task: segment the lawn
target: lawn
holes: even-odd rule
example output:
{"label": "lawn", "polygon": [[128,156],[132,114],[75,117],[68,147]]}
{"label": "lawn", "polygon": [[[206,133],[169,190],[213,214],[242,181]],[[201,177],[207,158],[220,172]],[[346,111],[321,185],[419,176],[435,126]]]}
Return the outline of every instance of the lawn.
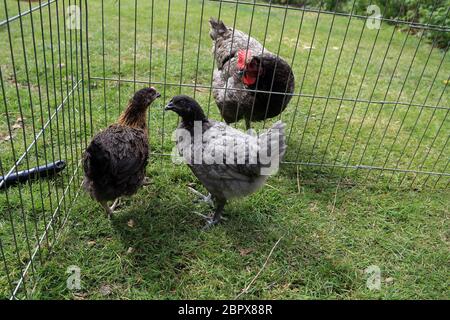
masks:
{"label": "lawn", "polygon": [[[361,298],[380,299],[449,298],[449,178],[421,174],[361,169],[355,170],[352,165],[449,173],[448,116],[450,58],[418,34],[410,34],[383,23],[380,31],[365,28],[363,20],[291,10],[195,0],[138,1],[137,11],[133,0],[105,1],[102,16],[102,1],[89,2],[88,48],[84,26],[81,33],[65,28],[62,13],[70,1],[58,1],[0,29],[2,93],[0,103],[0,176],[7,172],[53,113],[52,120],[18,169],[60,159],[67,161],[67,169],[58,178],[38,181],[0,191],[0,248],[6,268],[0,267],[0,297],[10,297],[10,281],[15,287],[21,270],[27,266],[35,244],[51,220],[48,236],[43,239],[19,296],[28,290],[29,297],[43,299],[185,299],[236,298],[248,284],[253,283],[240,299],[342,299]],[[213,67],[207,19],[219,16],[226,22],[247,33],[252,20],[251,36],[266,41],[266,47],[292,63],[300,97],[295,97],[280,118],[289,125],[289,146],[286,163],[259,193],[231,203],[226,209],[228,220],[209,231],[202,231],[203,220],[194,212],[207,212],[207,206],[193,203],[194,197],[186,190],[190,183],[203,190],[186,166],[173,164],[167,156],[174,146],[170,138],[178,120],[174,114],[163,114],[162,107],[175,93],[194,95],[212,118],[220,119],[209,89]],[[149,111],[149,127],[152,155],[147,171],[152,183],[125,201],[111,222],[107,220],[101,208],[79,189],[82,177],[78,161],[91,135],[115,120],[135,89],[151,83],[164,95]],[[372,265],[381,268],[381,288],[371,291],[365,283],[370,275],[363,271]],[[66,287],[68,266],[80,267],[81,289],[73,291]],[[7,0],[0,8],[0,21],[18,13],[17,0]],[[254,126],[261,130],[273,121]],[[24,11],[29,2],[19,2]],[[24,127],[16,120],[23,115]],[[380,104],[381,100],[401,103]],[[51,253],[47,249],[56,242]],[[54,113],[63,100],[65,104]]]}

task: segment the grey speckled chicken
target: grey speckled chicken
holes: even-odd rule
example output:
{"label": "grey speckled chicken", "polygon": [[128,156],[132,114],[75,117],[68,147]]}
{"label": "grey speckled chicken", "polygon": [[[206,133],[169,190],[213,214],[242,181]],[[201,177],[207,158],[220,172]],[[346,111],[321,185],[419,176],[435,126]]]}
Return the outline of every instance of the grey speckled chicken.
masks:
{"label": "grey speckled chicken", "polygon": [[246,196],[255,192],[263,186],[270,175],[276,172],[286,150],[285,137],[285,124],[280,121],[276,123],[268,130],[259,136],[247,134],[231,127],[224,123],[207,119],[202,109],[196,101],[190,97],[181,95],[173,98],[164,109],[176,112],[182,118],[177,133],[177,149],[194,174],[211,194],[215,205],[215,210],[212,217],[207,217],[209,227],[219,222],[227,200]]}
{"label": "grey speckled chicken", "polygon": [[[117,122],[99,133],[94,137],[84,153],[83,164],[85,176],[83,185],[87,192],[102,205],[110,218],[120,196],[132,196],[144,182],[145,170],[148,160],[148,143],[146,114],[149,105],[161,95],[153,88],[145,88],[136,92]],[[116,200],[112,207],[108,206],[106,202]]]}
{"label": "grey speckled chicken", "polygon": [[[248,130],[251,125],[251,121],[260,121],[278,116],[284,110],[290,101],[295,88],[295,79],[290,65],[280,57],[264,48],[257,40],[238,30],[227,27],[222,21],[218,21],[210,18],[210,36],[213,41],[213,51],[216,60],[217,68],[214,72],[213,83],[213,92],[215,100],[224,119],[228,124],[236,122],[244,118]],[[256,92],[247,90],[256,90],[265,92]]]}

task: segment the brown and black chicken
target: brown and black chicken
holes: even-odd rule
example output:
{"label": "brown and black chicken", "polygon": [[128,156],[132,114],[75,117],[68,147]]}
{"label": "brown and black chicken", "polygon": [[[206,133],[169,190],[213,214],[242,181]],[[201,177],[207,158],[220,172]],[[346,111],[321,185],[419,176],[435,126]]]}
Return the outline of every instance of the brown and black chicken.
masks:
{"label": "brown and black chicken", "polygon": [[257,40],[238,30],[227,27],[223,22],[210,18],[210,35],[213,42],[213,50],[217,65],[213,78],[213,93],[215,100],[224,119],[228,124],[236,122],[244,118],[246,122],[247,129],[249,129],[252,121],[260,121],[278,116],[284,110],[291,99],[295,88],[295,79],[290,65],[280,57],[272,53],[262,46]]}
{"label": "brown and black chicken", "polygon": [[[153,88],[145,88],[136,92],[125,110],[118,119],[117,123],[113,124],[95,136],[86,150],[83,157],[83,164],[85,176],[83,185],[87,192],[103,206],[109,218],[111,217],[120,196],[132,196],[144,182],[145,171],[148,160],[148,141],[146,116],[149,105],[161,95]],[[115,200],[111,208],[106,202]]]}

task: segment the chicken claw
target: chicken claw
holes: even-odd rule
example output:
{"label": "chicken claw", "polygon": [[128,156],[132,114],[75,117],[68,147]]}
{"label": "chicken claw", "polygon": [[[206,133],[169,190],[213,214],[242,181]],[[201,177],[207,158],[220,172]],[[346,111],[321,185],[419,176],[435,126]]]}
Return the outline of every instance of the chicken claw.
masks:
{"label": "chicken claw", "polygon": [[194,213],[200,216],[204,219],[205,219],[207,223],[206,224],[203,228],[203,230],[207,230],[214,226],[223,220],[227,220],[227,218],[223,217],[222,214],[224,210],[225,202],[220,201],[220,202],[216,204],[215,208],[216,208],[214,212],[212,212],[208,215],[200,214],[202,213],[194,212]]}
{"label": "chicken claw", "polygon": [[215,213],[213,212],[207,215],[202,214],[198,212],[193,212],[205,220],[206,220],[206,225],[201,229],[206,230],[208,230],[209,229],[220,222],[222,220],[228,220],[224,217],[222,217],[220,216],[216,217]]}
{"label": "chicken claw", "polygon": [[118,206],[120,206],[120,198],[117,198],[114,202],[111,207],[109,207],[106,201],[101,202],[102,207],[105,209],[108,219],[112,219],[113,214]]}
{"label": "chicken claw", "polygon": [[210,206],[213,207],[214,205],[211,194],[209,194],[206,196],[199,192],[193,188],[188,186],[188,189],[193,193],[198,196],[198,200],[196,201],[201,201],[206,203]]}
{"label": "chicken claw", "polygon": [[144,177],[142,184],[142,186],[149,186],[151,184],[151,180],[150,178],[146,176],[147,177]]}
{"label": "chicken claw", "polygon": [[221,221],[221,219],[217,219],[217,220],[211,217],[212,218],[207,219],[206,221],[207,221],[206,225],[201,229],[203,230],[208,230],[217,224]]}
{"label": "chicken claw", "polygon": [[117,198],[113,203],[111,207],[110,208],[110,209],[113,213],[119,206],[120,208],[120,198]]}

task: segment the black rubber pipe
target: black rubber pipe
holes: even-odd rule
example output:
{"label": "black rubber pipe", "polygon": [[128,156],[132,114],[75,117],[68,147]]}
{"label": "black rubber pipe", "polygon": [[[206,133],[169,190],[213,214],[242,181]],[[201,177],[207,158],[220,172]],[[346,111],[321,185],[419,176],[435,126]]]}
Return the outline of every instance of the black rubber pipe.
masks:
{"label": "black rubber pipe", "polygon": [[41,166],[21,171],[17,173],[12,173],[5,181],[4,176],[0,176],[0,189],[3,189],[9,187],[18,183],[22,183],[27,181],[31,179],[39,178],[43,178],[53,176],[58,173],[62,171],[66,166],[66,162],[62,160],[58,160],[58,161]]}

